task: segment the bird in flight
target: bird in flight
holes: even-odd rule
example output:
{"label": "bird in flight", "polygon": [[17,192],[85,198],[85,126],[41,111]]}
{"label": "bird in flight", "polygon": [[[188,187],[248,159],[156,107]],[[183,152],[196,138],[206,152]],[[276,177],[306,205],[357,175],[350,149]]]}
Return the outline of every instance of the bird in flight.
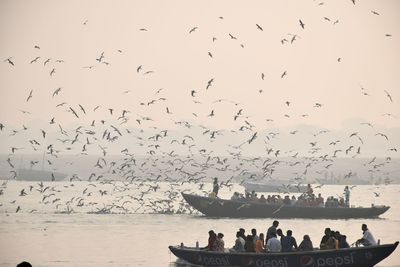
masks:
{"label": "bird in flight", "polygon": [[257,28],[261,31],[263,31],[263,28],[258,24],[256,24]]}
{"label": "bird in flight", "polygon": [[40,59],[39,55],[38,57],[37,57],[34,59],[30,61],[30,64],[34,63],[35,61],[36,63],[38,59]]}
{"label": "bird in flight", "polygon": [[237,37],[236,37],[229,33],[230,38],[233,39],[237,40]]}
{"label": "bird in flight", "polygon": [[379,13],[373,10],[371,10],[372,14],[377,15],[381,15]]}
{"label": "bird in flight", "polygon": [[393,102],[391,95],[387,92],[389,91],[384,90],[384,91],[391,102]]}
{"label": "bird in flight", "polygon": [[211,88],[212,83],[214,82],[214,78],[213,78],[209,80],[206,87],[206,91],[210,86]]}
{"label": "bird in flight", "polygon": [[190,34],[194,32],[199,28],[197,27],[192,27],[194,28],[190,29],[189,34]]}
{"label": "bird in flight", "polygon": [[288,74],[286,73],[288,72],[284,71],[281,76],[281,78],[282,78]]}
{"label": "bird in flight", "polygon": [[3,61],[6,61],[13,66],[15,66],[14,62],[10,60],[13,58],[11,57],[10,57],[5,60]]}
{"label": "bird in flight", "polygon": [[31,90],[28,97],[27,96],[26,102],[28,102],[32,97],[33,90]]}
{"label": "bird in flight", "polygon": [[303,23],[301,19],[299,21],[300,26],[304,29],[305,24]]}

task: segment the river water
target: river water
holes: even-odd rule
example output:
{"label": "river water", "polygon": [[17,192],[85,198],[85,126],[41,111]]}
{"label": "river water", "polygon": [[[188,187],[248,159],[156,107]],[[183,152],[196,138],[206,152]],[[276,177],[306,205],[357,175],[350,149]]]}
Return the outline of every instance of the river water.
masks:
{"label": "river water", "polygon": [[[274,219],[249,219],[207,218],[195,212],[191,214],[178,195],[173,201],[160,203],[169,192],[170,185],[161,184],[159,189],[145,194],[143,207],[134,201],[123,204],[124,209],[113,206],[121,204],[132,196],[141,196],[144,185],[128,185],[117,182],[106,184],[83,182],[46,182],[42,187],[36,182],[9,181],[1,186],[0,205],[0,266],[14,266],[23,260],[29,261],[35,266],[156,266],[169,267],[179,265],[176,257],[169,252],[168,246],[183,243],[188,246],[194,246],[197,240],[202,247],[206,245],[209,229],[224,233],[225,247],[233,247],[236,231],[240,228],[245,228],[247,233],[254,227],[260,232],[265,232]],[[400,203],[399,199],[400,185],[374,186],[369,185],[352,188],[351,204],[357,206],[370,206],[372,202],[377,205],[391,205],[390,209],[378,219],[332,220],[281,219],[279,227],[285,231],[291,229],[299,244],[304,234],[309,234],[315,246],[318,246],[326,226],[347,235],[347,242],[351,243],[362,236],[361,224],[366,223],[375,237],[383,243],[392,243],[400,239]],[[344,186],[324,186],[314,191],[325,196],[342,194]],[[400,254],[398,249],[390,257],[381,262],[378,266],[400,266]],[[196,191],[193,185],[186,184],[176,190]],[[229,197],[233,192],[224,187],[221,196]],[[163,212],[167,209],[183,214],[158,214],[153,212]],[[235,185],[232,190],[241,190],[241,186]],[[20,196],[22,188],[28,195]],[[209,190],[212,185],[206,185],[204,189]],[[48,186],[46,192],[39,192]],[[108,192],[101,195],[100,190]],[[122,191],[123,186],[129,189]]]}

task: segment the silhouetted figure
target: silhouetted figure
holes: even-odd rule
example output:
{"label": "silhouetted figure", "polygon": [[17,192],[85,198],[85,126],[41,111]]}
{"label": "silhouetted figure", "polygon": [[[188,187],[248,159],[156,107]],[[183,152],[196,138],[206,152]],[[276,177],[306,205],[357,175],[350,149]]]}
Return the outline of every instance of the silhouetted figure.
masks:
{"label": "silhouetted figure", "polygon": [[32,265],[28,262],[24,261],[20,263],[16,266],[19,267],[32,267]]}
{"label": "silhouetted figure", "polygon": [[276,231],[279,224],[279,221],[275,221],[277,220],[273,221],[273,222],[272,226],[268,228],[266,235],[266,241],[267,243],[270,237],[271,239],[272,234],[275,234],[275,238],[276,236]]}
{"label": "silhouetted figure", "polygon": [[286,237],[283,237],[281,241],[282,251],[283,252],[292,252],[292,251],[297,249],[297,244],[296,240],[292,235],[292,231],[288,229]]}
{"label": "silhouetted figure", "polygon": [[221,233],[218,233],[217,237],[214,243],[214,248],[213,250],[215,251],[224,252],[224,242],[223,237],[225,236]]}
{"label": "silhouetted figure", "polygon": [[331,229],[329,228],[325,228],[324,234],[325,234],[322,238],[320,244],[320,249],[322,250],[327,249],[326,246],[327,242],[330,237],[331,233]]}
{"label": "silhouetted figure", "polygon": [[214,251],[214,244],[217,237],[214,231],[212,230],[211,230],[207,233],[209,233],[208,244],[204,249],[212,251],[213,249]]}
{"label": "silhouetted figure", "polygon": [[299,251],[313,251],[313,245],[311,240],[309,236],[304,234],[303,239],[298,248]]}
{"label": "silhouetted figure", "polygon": [[213,185],[213,189],[212,193],[214,197],[217,197],[218,195],[219,187],[218,178],[215,177],[214,180]]}
{"label": "silhouetted figure", "polygon": [[265,252],[264,239],[264,234],[262,233],[260,233],[259,238],[256,243],[255,250],[258,253]]}
{"label": "silhouetted figure", "polygon": [[233,250],[237,252],[244,252],[245,250],[245,240],[242,238],[241,233],[239,230],[236,234],[236,238],[237,237],[235,241],[235,246],[234,244]]}
{"label": "silhouetted figure", "polygon": [[281,250],[281,242],[277,239],[276,234],[274,231],[271,235],[270,239],[267,242],[267,246],[266,244],[267,251],[272,252],[280,252]]}
{"label": "silhouetted figure", "polygon": [[345,206],[347,207],[351,206],[349,204],[350,194],[350,190],[348,186],[347,185],[344,189],[345,201]]}
{"label": "silhouetted figure", "polygon": [[252,235],[248,235],[246,238],[245,245],[245,251],[248,252],[255,252],[255,246],[253,241],[253,237]]}
{"label": "silhouetted figure", "polygon": [[357,240],[356,245],[357,246],[361,244],[361,245],[366,246],[377,245],[377,243],[371,232],[369,230],[366,224],[362,224],[363,237],[361,239]]}

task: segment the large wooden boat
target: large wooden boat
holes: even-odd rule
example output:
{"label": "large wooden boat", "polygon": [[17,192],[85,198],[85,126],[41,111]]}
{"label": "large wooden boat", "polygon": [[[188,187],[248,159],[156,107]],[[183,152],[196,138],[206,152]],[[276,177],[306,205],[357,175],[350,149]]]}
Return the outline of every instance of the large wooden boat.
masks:
{"label": "large wooden boat", "polygon": [[393,244],[389,244],[365,247],[353,247],[345,249],[333,250],[318,250],[302,252],[270,253],[226,252],[221,252],[202,250],[197,248],[193,248],[181,246],[169,246],[170,251],[177,257],[193,264],[204,266],[237,266],[260,267],[314,267],[325,266],[348,267],[371,267],[378,263],[390,255],[396,248],[399,242],[398,241]]}
{"label": "large wooden boat", "polygon": [[347,208],[343,207],[317,207],[290,205],[284,205],[257,203],[244,200],[226,200],[218,198],[204,197],[196,195],[182,193],[183,198],[194,208],[207,216],[214,217],[250,218],[301,218],[322,219],[320,218],[333,219],[362,218],[372,218],[377,217],[387,211],[391,207],[387,206],[355,207],[351,207]]}

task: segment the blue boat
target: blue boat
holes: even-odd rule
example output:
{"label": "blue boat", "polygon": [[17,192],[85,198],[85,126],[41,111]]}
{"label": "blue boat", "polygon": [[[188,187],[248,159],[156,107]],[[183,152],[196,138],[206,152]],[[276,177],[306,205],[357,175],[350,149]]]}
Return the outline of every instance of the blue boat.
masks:
{"label": "blue boat", "polygon": [[239,252],[221,252],[202,250],[197,248],[193,248],[181,246],[169,246],[170,251],[177,257],[186,261],[192,264],[203,266],[235,266],[258,267],[372,267],[390,255],[396,248],[399,242],[398,241],[392,244],[388,244],[364,247],[353,247],[344,249],[332,250],[318,250],[302,252],[257,253]]}

